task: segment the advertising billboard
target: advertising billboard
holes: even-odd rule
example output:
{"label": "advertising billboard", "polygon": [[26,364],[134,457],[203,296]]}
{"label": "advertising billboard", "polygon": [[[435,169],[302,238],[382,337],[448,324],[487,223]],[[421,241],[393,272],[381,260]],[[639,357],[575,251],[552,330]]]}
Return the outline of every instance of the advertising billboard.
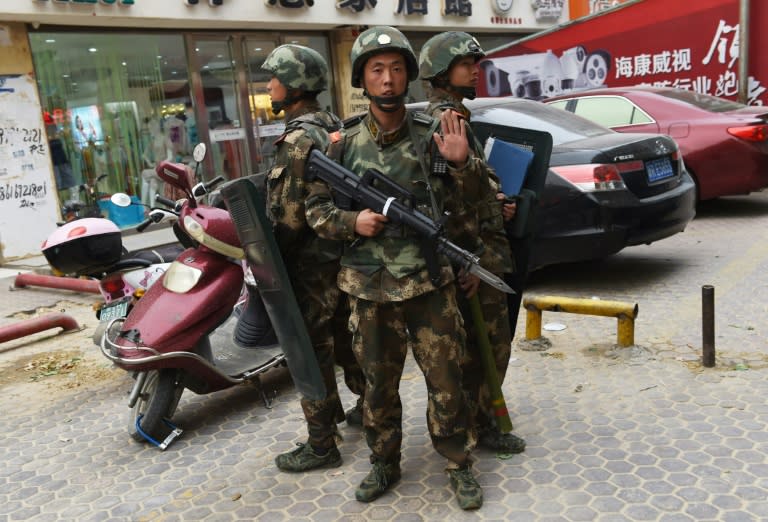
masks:
{"label": "advertising billboard", "polygon": [[[490,51],[481,64],[481,75],[477,93],[482,96],[513,96],[532,99],[541,99],[575,90],[599,87],[650,85],[680,88],[736,100],[738,93],[738,72],[740,19],[739,0],[644,0],[624,4],[580,20],[570,22]],[[768,26],[768,2],[752,1],[750,14],[748,71],[749,75],[748,103],[752,105],[768,105],[768,54],[759,52],[768,46],[768,36],[760,28]]]}
{"label": "advertising billboard", "polygon": [[104,142],[104,137],[98,105],[86,105],[88,106],[71,107],[71,130],[73,139],[77,146],[81,149],[91,144],[98,144]]}

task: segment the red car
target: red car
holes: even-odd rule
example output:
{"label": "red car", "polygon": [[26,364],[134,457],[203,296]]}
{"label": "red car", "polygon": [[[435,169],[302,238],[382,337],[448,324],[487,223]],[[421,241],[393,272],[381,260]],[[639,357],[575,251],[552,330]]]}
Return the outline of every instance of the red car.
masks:
{"label": "red car", "polygon": [[594,89],[548,98],[544,102],[584,117],[620,132],[631,133],[659,133],[671,136],[678,143],[686,168],[696,183],[698,201],[729,195],[747,194],[768,187],[768,108],[744,105],[725,99],[680,89],[636,86]]}

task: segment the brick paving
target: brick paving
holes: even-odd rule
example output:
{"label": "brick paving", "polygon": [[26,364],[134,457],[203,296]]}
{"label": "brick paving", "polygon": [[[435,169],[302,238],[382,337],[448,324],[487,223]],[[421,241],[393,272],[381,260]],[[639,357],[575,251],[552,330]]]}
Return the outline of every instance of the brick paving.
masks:
{"label": "brick paving", "polygon": [[[165,453],[128,438],[126,396],[132,380],[122,372],[90,388],[49,395],[47,402],[4,401],[0,422],[0,520],[147,521],[309,520],[314,521],[402,520],[627,521],[756,521],[768,519],[768,385],[765,349],[768,333],[764,318],[768,306],[768,195],[757,194],[706,204],[686,232],[653,245],[634,247],[601,262],[548,268],[534,274],[529,293],[638,302],[634,348],[617,348],[615,319],[544,312],[544,322],[564,323],[565,330],[543,332],[553,345],[545,351],[529,351],[526,343],[515,342],[504,391],[517,432],[529,442],[525,453],[506,458],[482,450],[476,453],[475,471],[485,491],[485,504],[479,512],[465,513],[457,507],[440,459],[431,448],[425,426],[425,389],[418,369],[410,358],[400,387],[404,406],[403,480],[371,505],[354,501],[354,490],[369,468],[367,447],[360,430],[341,424],[343,466],[304,474],[281,473],[272,459],[306,437],[298,398],[283,370],[272,371],[266,386],[278,392],[271,409],[265,407],[255,387],[246,385],[202,397],[186,391],[174,420],[186,431]],[[8,291],[8,278],[0,279],[0,327],[15,312],[62,301],[62,292],[33,289]],[[717,367],[701,368],[701,285],[715,285]],[[94,297],[67,295],[72,307],[88,308]],[[525,316],[518,321],[518,341],[525,335]],[[83,331],[82,344],[82,351],[95,350]],[[343,401],[351,406],[353,397],[343,389]],[[19,357],[34,347],[32,343],[17,350]]]}

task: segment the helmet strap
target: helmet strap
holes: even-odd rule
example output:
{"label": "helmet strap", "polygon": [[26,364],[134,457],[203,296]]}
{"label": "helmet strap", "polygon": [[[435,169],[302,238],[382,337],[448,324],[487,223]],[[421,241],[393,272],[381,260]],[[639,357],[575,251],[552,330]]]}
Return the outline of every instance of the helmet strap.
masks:
{"label": "helmet strap", "polygon": [[471,100],[475,99],[477,94],[476,93],[476,88],[469,86],[462,87],[458,87],[452,86],[453,89],[457,92],[464,98]]}
{"label": "helmet strap", "polygon": [[408,88],[401,94],[387,97],[370,95],[367,90],[363,89],[363,95],[378,107],[381,111],[390,113],[398,111],[405,103],[405,99],[408,93]]}
{"label": "helmet strap", "polygon": [[274,114],[277,114],[281,111],[286,107],[290,106],[299,101],[307,98],[306,92],[299,90],[294,89],[288,91],[285,99],[278,101],[271,101],[271,107]]}
{"label": "helmet strap", "polygon": [[455,93],[461,96],[462,99],[465,98],[472,100],[476,98],[476,88],[469,86],[457,86],[450,84],[446,76],[445,75],[441,75],[434,78],[431,82],[433,87],[442,89],[452,94]]}

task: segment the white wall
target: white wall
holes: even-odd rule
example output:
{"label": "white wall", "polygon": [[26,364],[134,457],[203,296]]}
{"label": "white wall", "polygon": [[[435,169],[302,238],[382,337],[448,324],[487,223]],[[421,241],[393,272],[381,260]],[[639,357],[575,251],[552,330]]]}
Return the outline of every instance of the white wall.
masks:
{"label": "white wall", "polygon": [[[51,24],[102,26],[115,26],[193,28],[215,29],[224,28],[255,30],[306,29],[327,29],[349,25],[388,25],[428,31],[457,29],[471,31],[535,31],[568,21],[568,3],[561,0],[513,0],[511,10],[501,18],[492,8],[494,0],[471,0],[472,15],[467,17],[441,15],[445,0],[428,0],[428,15],[403,15],[394,13],[398,0],[380,0],[374,9],[369,7],[358,13],[348,9],[336,8],[336,0],[315,0],[313,7],[293,9],[268,6],[264,0],[224,0],[224,5],[212,8],[206,0],[200,0],[197,5],[189,6],[182,0],[134,0],[134,5],[120,5],[121,0],[113,5],[83,3],[55,0],[4,0],[0,6],[0,19]],[[537,14],[559,10],[562,5],[560,17],[537,20]],[[555,5],[554,9],[539,6]]]}

